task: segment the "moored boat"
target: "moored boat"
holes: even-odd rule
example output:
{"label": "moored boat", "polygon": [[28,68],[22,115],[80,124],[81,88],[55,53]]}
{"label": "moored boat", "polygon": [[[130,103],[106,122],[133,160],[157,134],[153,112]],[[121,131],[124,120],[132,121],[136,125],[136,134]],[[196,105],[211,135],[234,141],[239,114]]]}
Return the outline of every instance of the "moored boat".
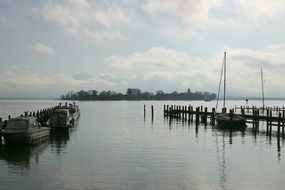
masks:
{"label": "moored boat", "polygon": [[[224,52],[224,59],[221,76],[220,81],[219,90],[218,95],[219,97],[220,90],[221,81],[222,77],[222,72],[224,75],[224,87],[223,106],[222,113],[220,113],[216,114],[215,118],[217,122],[217,127],[224,130],[243,130],[247,127],[245,123],[246,123],[246,119],[239,115],[237,115],[230,111],[230,113],[226,113],[226,108],[225,104],[226,100],[226,52]],[[217,100],[217,105],[218,103],[218,99],[220,98],[218,97]],[[217,106],[216,104],[216,108],[217,110]]]}
{"label": "moored boat", "polygon": [[48,121],[47,122],[47,126],[51,128],[53,132],[54,131],[61,130],[69,131],[69,130],[71,127],[75,127],[77,123],[80,116],[80,113],[79,108],[77,105],[71,104],[69,106],[65,106],[59,107],[50,114],[50,117]]}
{"label": "moored boat", "polygon": [[230,130],[245,130],[246,127],[245,120],[244,118],[238,115],[230,113],[221,113],[216,115],[217,126],[221,129]]}
{"label": "moored boat", "polygon": [[50,132],[50,129],[46,127],[41,127],[38,122],[36,117],[17,117],[9,120],[6,127],[2,131],[1,133],[4,139],[5,146],[6,145],[22,145],[33,144],[41,142],[48,140]]}

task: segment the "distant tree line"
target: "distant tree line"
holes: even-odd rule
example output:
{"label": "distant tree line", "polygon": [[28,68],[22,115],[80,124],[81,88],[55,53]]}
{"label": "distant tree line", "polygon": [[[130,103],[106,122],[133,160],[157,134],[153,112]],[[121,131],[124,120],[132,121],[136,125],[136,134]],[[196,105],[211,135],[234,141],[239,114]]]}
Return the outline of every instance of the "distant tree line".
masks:
{"label": "distant tree line", "polygon": [[170,93],[166,93],[161,90],[159,90],[155,93],[149,92],[141,92],[141,90],[136,88],[128,88],[126,92],[126,94],[118,93],[114,91],[101,91],[100,93],[96,90],[91,90],[87,91],[81,90],[77,92],[69,92],[66,94],[61,96],[62,101],[63,100],[211,100],[216,99],[216,94],[204,91],[193,92],[189,89],[185,92],[180,92],[180,93],[176,91]]}

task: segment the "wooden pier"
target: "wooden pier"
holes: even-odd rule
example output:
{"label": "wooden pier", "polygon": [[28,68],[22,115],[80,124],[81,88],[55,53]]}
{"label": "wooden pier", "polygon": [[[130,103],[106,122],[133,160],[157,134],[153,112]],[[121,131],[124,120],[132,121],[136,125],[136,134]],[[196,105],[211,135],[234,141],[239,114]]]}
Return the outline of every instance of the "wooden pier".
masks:
{"label": "wooden pier", "polygon": [[[36,117],[38,121],[41,126],[46,126],[46,124],[47,122],[50,117],[51,113],[53,113],[56,109],[63,108],[68,108],[68,105],[66,101],[64,106],[60,103],[57,105],[52,107],[40,109],[36,111],[25,111],[22,115],[21,113],[20,117]],[[8,122],[11,118],[11,115],[8,115],[8,118],[5,120],[3,120],[0,116],[0,145],[2,144],[1,133],[2,129],[3,129],[7,126]],[[73,104],[75,104],[74,101]]]}
{"label": "wooden pier", "polygon": [[[49,118],[51,113],[55,110],[59,108],[67,108],[68,106],[66,101],[64,106],[60,103],[57,105],[52,107],[36,110],[38,111],[25,111],[22,115],[21,113],[20,117],[36,117],[38,121],[41,125],[41,126],[45,126],[47,121]],[[3,120],[0,116],[0,130],[6,127],[7,123],[11,118],[11,114],[10,116],[9,114],[7,120]]]}
{"label": "wooden pier", "polygon": [[[259,125],[260,121],[266,122],[266,133],[270,135],[272,134],[272,128],[275,127],[277,132],[277,136],[285,137],[284,126],[285,128],[285,111],[284,107],[274,107],[268,108],[270,107],[264,108],[235,106],[233,109],[229,109],[229,113],[239,115],[245,118],[247,123],[251,123],[253,131],[256,132],[259,130]],[[175,105],[164,105],[164,117],[170,118],[170,122],[173,119],[177,119],[185,121],[193,122],[195,117],[195,123],[206,123],[210,120],[210,124],[215,125],[215,115],[217,114],[215,108],[209,109],[206,107],[200,106],[195,108],[191,105],[187,106]],[[224,111],[227,112],[227,110]]]}

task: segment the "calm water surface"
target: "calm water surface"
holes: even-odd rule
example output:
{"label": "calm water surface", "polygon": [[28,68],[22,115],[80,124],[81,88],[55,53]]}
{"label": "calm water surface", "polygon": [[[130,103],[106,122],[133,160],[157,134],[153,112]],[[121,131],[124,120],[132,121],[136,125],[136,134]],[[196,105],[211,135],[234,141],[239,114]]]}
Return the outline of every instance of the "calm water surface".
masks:
{"label": "calm water surface", "polygon": [[[194,123],[173,122],[170,126],[168,121],[164,119],[162,114],[163,104],[200,105],[214,107],[215,102],[178,102],[138,101],[130,102],[124,101],[102,102],[77,102],[81,110],[81,116],[78,127],[73,130],[69,135],[57,136],[52,136],[48,142],[36,146],[21,148],[0,148],[0,189],[6,190],[27,189],[51,190],[58,189],[132,189],[212,189],[216,190],[225,189],[231,190],[236,189],[284,189],[285,170],[284,141],[281,137],[280,141],[273,135],[270,139],[263,131],[264,127],[262,124],[260,132],[254,135],[250,125],[244,133],[238,132],[232,133],[219,131],[214,127],[201,125],[196,128]],[[0,116],[6,119],[8,115],[17,116],[28,110],[35,110],[56,105],[59,101],[41,100],[29,101],[25,100],[9,101],[0,100]],[[150,104],[155,106],[155,117],[152,123],[150,117]],[[267,105],[285,105],[283,101],[270,101]],[[143,104],[147,104],[147,113],[145,121],[143,115]],[[241,105],[245,102],[233,101],[232,105]],[[250,104],[257,105],[261,104],[257,101]]]}

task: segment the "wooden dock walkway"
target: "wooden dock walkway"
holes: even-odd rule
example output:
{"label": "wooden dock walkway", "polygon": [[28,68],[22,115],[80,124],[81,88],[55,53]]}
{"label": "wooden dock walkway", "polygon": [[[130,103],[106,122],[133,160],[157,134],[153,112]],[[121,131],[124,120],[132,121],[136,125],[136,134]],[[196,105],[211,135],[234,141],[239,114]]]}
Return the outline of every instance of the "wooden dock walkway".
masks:
{"label": "wooden dock walkway", "polygon": [[[51,113],[55,110],[59,108],[68,108],[67,102],[65,102],[65,105],[63,105],[60,103],[57,105],[52,107],[40,109],[36,111],[25,111],[22,115],[21,113],[20,117],[36,117],[38,121],[41,125],[41,126],[45,126],[47,121],[49,118]],[[0,116],[0,130],[6,127],[7,123],[11,118],[11,114],[10,116],[9,114],[7,120],[3,120]]]}
{"label": "wooden dock walkway", "polygon": [[[254,131],[258,131],[259,127],[259,122],[261,121],[266,122],[266,131],[270,136],[272,133],[272,127],[275,126],[277,130],[277,135],[285,137],[285,131],[284,133],[285,123],[285,111],[284,107],[264,108],[250,107],[241,107],[243,106],[237,107],[236,106],[228,111],[230,113],[239,115],[245,118],[247,123],[251,123]],[[217,114],[215,108],[213,108],[209,111],[207,107],[200,106],[195,108],[191,105],[187,106],[175,105],[164,105],[164,116],[170,119],[180,119],[186,121],[193,122],[195,117],[195,122],[198,123],[202,122],[203,123],[207,123],[208,119],[212,125],[215,125],[215,115]]]}
{"label": "wooden dock walkway", "polygon": [[[68,108],[68,105],[66,101],[64,105],[62,105],[61,102],[57,105],[52,107],[40,109],[36,111],[26,111],[18,117],[36,117],[38,121],[41,126],[46,126],[46,124],[48,120],[50,117],[51,113],[58,109],[64,109]],[[1,131],[6,128],[7,125],[9,120],[11,119],[11,115],[8,115],[8,118],[5,120],[3,120],[0,116],[0,146],[1,146],[3,142],[2,141]],[[75,102],[72,103],[75,105]]]}

